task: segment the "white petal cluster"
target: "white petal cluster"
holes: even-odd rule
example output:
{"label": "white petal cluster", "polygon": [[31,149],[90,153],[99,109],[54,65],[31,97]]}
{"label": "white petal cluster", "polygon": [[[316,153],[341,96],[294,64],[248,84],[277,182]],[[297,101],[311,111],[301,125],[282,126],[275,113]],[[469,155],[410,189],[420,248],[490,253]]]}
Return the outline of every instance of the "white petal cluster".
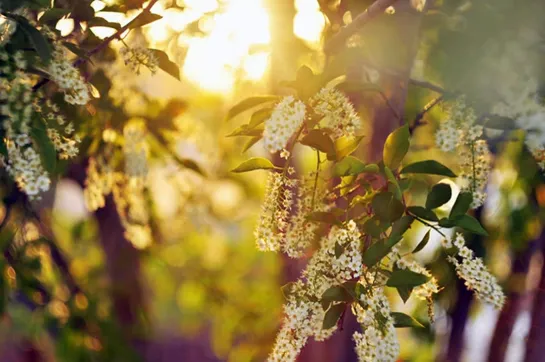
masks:
{"label": "white petal cluster", "polygon": [[310,99],[310,103],[315,113],[324,117],[323,121],[326,126],[332,129],[334,138],[353,135],[361,126],[361,121],[350,100],[340,91],[332,87],[324,87],[314,96]]}
{"label": "white petal cluster", "polygon": [[263,136],[264,143],[267,150],[272,153],[280,151],[285,148],[289,140],[297,131],[303,123],[306,113],[306,108],[304,103],[299,100],[297,100],[292,96],[286,96],[275,107],[270,118],[265,121]]}
{"label": "white petal cluster", "polygon": [[12,20],[2,16],[0,16],[0,18],[2,21],[0,24],[0,46],[3,46],[8,43],[11,38],[11,37],[16,30],[17,26],[16,22]]}
{"label": "white petal cluster", "polygon": [[105,206],[105,197],[111,193],[114,183],[114,173],[111,167],[103,158],[99,157],[100,158],[90,157],[87,169],[87,176],[85,181],[84,196],[85,205],[90,211],[94,211]]}
{"label": "white petal cluster", "polygon": [[68,58],[65,50],[60,47],[56,47],[50,64],[48,67],[48,71],[52,79],[60,88],[65,94],[64,100],[70,104],[83,105],[87,104],[90,99],[90,95],[88,86],[78,69],[74,67]]}
{"label": "white petal cluster", "polygon": [[384,292],[383,288],[374,288],[371,295],[362,295],[362,302],[368,306],[365,310],[359,305],[355,307],[358,322],[362,324],[363,333],[356,332],[352,335],[355,343],[355,348],[359,362],[374,362],[378,361],[385,362],[395,362],[399,354],[399,345],[389,304]]}
{"label": "white petal cluster", "polygon": [[257,248],[262,251],[279,251],[283,246],[285,236],[289,223],[289,215],[294,203],[294,188],[298,185],[297,180],[289,179],[286,175],[275,172],[270,172],[268,178],[265,193],[265,199],[263,203],[257,227],[254,232]]}
{"label": "white petal cluster", "polygon": [[141,47],[130,47],[132,48],[125,47],[120,50],[125,65],[129,67],[133,71],[137,74],[140,74],[140,67],[142,66],[148,68],[154,75],[157,71],[159,63],[157,58],[150,49],[145,48]]}
{"label": "white petal cluster", "polygon": [[482,139],[483,131],[483,127],[475,124],[477,118],[472,108],[466,106],[464,98],[460,97],[449,109],[449,119],[441,123],[435,135],[436,144],[442,151],[447,152],[457,151],[459,155],[461,170],[458,180],[462,191],[471,193],[473,197],[471,208],[476,208],[480,206],[484,203],[486,196],[485,189],[491,166],[491,156],[486,141]]}
{"label": "white petal cluster", "polygon": [[283,246],[283,250],[289,257],[296,258],[302,257],[307,249],[314,239],[318,224],[307,219],[307,217],[311,212],[318,211],[327,211],[331,206],[324,200],[325,190],[318,186],[316,191],[314,188],[313,178],[316,174],[311,174],[308,178],[301,181],[297,191],[297,196],[291,218],[285,236],[285,242]]}
{"label": "white petal cluster", "polygon": [[[326,330],[322,329],[325,312],[319,302],[323,293],[331,287],[359,277],[363,270],[360,235],[355,222],[351,221],[344,227],[334,226],[327,237],[323,237],[320,249],[314,254],[306,268],[303,272],[302,277],[293,287],[285,309],[285,317],[282,328],[277,337],[274,348],[269,357],[268,361],[280,361],[285,362],[294,361],[309,337],[319,341],[329,338],[337,328],[336,326]],[[335,255],[335,244],[346,245],[338,259]]]}
{"label": "white petal cluster", "polygon": [[457,233],[455,237],[454,244],[458,249],[458,255],[461,260],[460,262],[456,257],[449,256],[448,259],[455,267],[459,277],[465,280],[465,284],[469,290],[473,290],[478,298],[484,302],[489,303],[498,309],[501,309],[505,301],[505,296],[495,277],[489,272],[481,258],[475,257],[473,251],[465,245],[465,241],[462,234]]}

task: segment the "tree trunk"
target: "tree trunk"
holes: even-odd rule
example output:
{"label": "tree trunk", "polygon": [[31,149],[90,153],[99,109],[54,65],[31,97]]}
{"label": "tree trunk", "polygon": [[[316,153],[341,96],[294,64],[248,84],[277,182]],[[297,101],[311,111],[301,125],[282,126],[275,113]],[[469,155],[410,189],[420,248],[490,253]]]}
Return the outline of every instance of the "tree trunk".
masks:
{"label": "tree trunk", "polygon": [[457,279],[456,285],[458,292],[458,297],[454,308],[450,315],[451,325],[451,329],[449,337],[448,346],[445,358],[440,361],[449,362],[460,362],[462,356],[464,344],[464,333],[468,318],[472,300],[473,300],[473,293],[466,288],[463,280]]}
{"label": "tree trunk", "polygon": [[512,273],[510,277],[510,290],[505,304],[498,318],[490,345],[488,359],[489,362],[501,362],[505,361],[508,344],[513,328],[526,299],[524,295],[528,292],[525,287],[531,259],[538,247],[538,241],[532,241],[524,251],[517,253],[512,262]]}

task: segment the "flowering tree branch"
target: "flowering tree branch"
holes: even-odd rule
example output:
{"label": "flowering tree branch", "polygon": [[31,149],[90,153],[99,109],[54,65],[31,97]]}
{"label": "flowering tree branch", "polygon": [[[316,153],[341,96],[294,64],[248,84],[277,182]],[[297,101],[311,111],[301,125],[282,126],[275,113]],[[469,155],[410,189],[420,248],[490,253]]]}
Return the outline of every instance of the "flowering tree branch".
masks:
{"label": "flowering tree branch", "polygon": [[324,51],[326,54],[330,54],[334,52],[344,45],[345,41],[353,35],[369,22],[382,13],[389,7],[393,5],[398,0],[377,0],[362,13],[358,16],[349,24],[344,27],[330,38],[324,46]]}
{"label": "flowering tree branch", "polygon": [[[135,17],[125,25],[121,27],[112,35],[103,40],[100,44],[88,52],[88,57],[80,57],[73,63],[74,67],[77,67],[84,64],[89,60],[92,55],[96,54],[105,48],[110,43],[114,40],[119,38],[124,32],[130,29],[141,16],[145,13],[150,12],[151,8],[156,4],[158,0],[151,0],[141,13]],[[33,87],[34,92],[39,89],[51,80],[44,78]]]}

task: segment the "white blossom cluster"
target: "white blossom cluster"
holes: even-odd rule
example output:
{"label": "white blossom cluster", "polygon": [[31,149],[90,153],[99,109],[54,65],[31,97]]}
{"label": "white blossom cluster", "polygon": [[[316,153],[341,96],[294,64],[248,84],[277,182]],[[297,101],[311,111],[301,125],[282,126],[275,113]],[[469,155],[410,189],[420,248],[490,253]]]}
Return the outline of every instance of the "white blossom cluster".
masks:
{"label": "white blossom cluster", "polygon": [[483,127],[476,124],[477,118],[472,108],[467,106],[463,97],[461,97],[449,108],[449,119],[440,123],[439,127],[435,135],[436,144],[442,151],[447,152],[457,151],[460,156],[460,162],[461,172],[458,179],[462,191],[471,193],[473,197],[471,208],[476,208],[480,206],[484,203],[486,196],[485,189],[491,166],[491,155],[486,141],[482,139],[483,131]]}
{"label": "white blossom cluster", "polygon": [[142,66],[148,68],[154,75],[157,71],[159,62],[157,58],[153,52],[149,49],[142,47],[125,47],[120,50],[124,63],[136,74],[140,74],[140,67]]}
{"label": "white blossom cluster", "polygon": [[299,100],[297,100],[292,96],[285,96],[275,107],[270,118],[265,121],[263,136],[264,143],[267,150],[272,153],[280,151],[285,148],[289,140],[297,131],[302,126],[306,113],[306,108],[304,103]]}
{"label": "white blossom cluster", "polygon": [[294,204],[294,189],[298,184],[297,180],[288,178],[285,174],[270,171],[265,192],[265,199],[263,203],[257,227],[254,232],[257,248],[262,251],[279,251],[283,246],[289,223],[289,218],[290,212]]}
{"label": "white blossom cluster", "polygon": [[146,135],[144,127],[142,123],[132,122],[124,127],[123,131],[124,139],[124,148],[125,174],[129,177],[144,178],[147,174],[148,169],[147,160],[147,144],[145,140]]}
{"label": "white blossom cluster", "polygon": [[468,289],[475,291],[477,297],[484,302],[492,304],[496,309],[501,309],[505,301],[505,296],[495,277],[489,272],[481,258],[475,257],[473,251],[466,246],[464,238],[461,233],[457,233],[453,241],[446,241],[447,245],[454,245],[458,250],[458,255],[461,260],[460,262],[456,257],[450,256],[447,258],[455,267],[459,277],[465,280],[465,284]]}
{"label": "white blossom cluster", "polygon": [[65,94],[64,100],[70,104],[83,105],[88,103],[90,99],[90,95],[88,86],[78,69],[74,67],[68,58],[65,50],[58,45],[53,52],[53,58],[48,68],[48,72],[53,80]]}
{"label": "white blossom cluster", "polygon": [[342,136],[354,135],[357,129],[361,127],[361,121],[350,100],[340,91],[332,87],[324,87],[314,96],[310,99],[310,103],[315,113],[324,117],[323,121],[326,126],[332,129],[334,138],[338,138]]}
{"label": "white blossom cluster", "polygon": [[316,231],[318,227],[317,223],[308,220],[307,217],[311,212],[318,211],[326,211],[330,209],[330,206],[324,198],[325,190],[318,186],[315,188],[312,178],[316,176],[312,172],[308,178],[301,180],[297,192],[297,197],[295,200],[294,211],[289,222],[285,237],[285,242],[283,246],[283,250],[289,257],[296,258],[302,257],[305,251],[314,240]]}
{"label": "white blossom cluster", "polygon": [[112,191],[114,183],[114,171],[105,159],[101,157],[98,158],[90,157],[87,169],[87,176],[85,181],[84,196],[85,205],[89,211],[94,211],[105,206],[105,196],[110,194]]}
{"label": "white blossom cluster", "polygon": [[359,362],[395,362],[399,354],[399,345],[388,300],[384,294],[384,289],[380,287],[372,289],[372,293],[362,295],[361,300],[363,304],[367,305],[367,309],[363,309],[359,304],[353,309],[355,309],[358,322],[362,325],[363,332],[354,332],[353,337],[355,344],[355,348]]}
{"label": "white blossom cluster", "polygon": [[[349,221],[345,227],[334,226],[328,235],[322,239],[320,249],[315,253],[304,271],[300,280],[294,284],[285,308],[285,317],[282,328],[277,336],[273,350],[270,355],[268,361],[280,361],[285,362],[294,361],[309,337],[319,341],[329,338],[336,329],[336,326],[326,330],[322,329],[325,312],[318,301],[326,290],[333,286],[341,284],[346,281],[359,278],[363,270],[360,234],[354,221]],[[346,245],[338,259],[335,255],[335,244]]]}
{"label": "white blossom cluster", "polygon": [[0,46],[2,46],[8,43],[11,38],[11,37],[16,30],[17,26],[16,22],[12,20],[2,16],[0,16]]}

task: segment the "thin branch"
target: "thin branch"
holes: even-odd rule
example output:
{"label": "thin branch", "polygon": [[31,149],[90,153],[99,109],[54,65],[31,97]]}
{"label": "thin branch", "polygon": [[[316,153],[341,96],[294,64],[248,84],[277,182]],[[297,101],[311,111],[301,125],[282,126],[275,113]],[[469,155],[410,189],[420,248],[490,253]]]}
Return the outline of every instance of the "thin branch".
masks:
{"label": "thin branch", "polygon": [[[87,57],[83,58],[78,58],[73,64],[74,68],[84,64],[89,60],[91,56],[99,52],[105,48],[111,42],[116,38],[120,38],[121,34],[128,30],[141,15],[147,12],[150,12],[151,8],[156,4],[158,0],[151,0],[148,4],[142,11],[142,12],[118,30],[112,35],[104,40],[98,45],[93,49],[87,53]],[[33,91],[36,91],[51,80],[44,78],[33,87]]]}
{"label": "thin branch", "polygon": [[413,122],[410,126],[410,131],[411,135],[414,130],[414,129],[423,124],[422,120],[426,113],[427,113],[438,104],[442,102],[444,99],[443,95],[441,95],[430,102],[424,107],[422,111],[417,114]]}
{"label": "thin branch", "polygon": [[394,4],[398,0],[377,0],[367,8],[364,12],[359,15],[349,24],[344,27],[332,36],[327,42],[324,47],[324,51],[326,54],[330,54],[334,52],[345,44],[346,40],[356,33],[374,18],[383,13],[386,9]]}
{"label": "thin branch", "polygon": [[433,91],[443,95],[448,94],[454,94],[454,92],[449,92],[440,86],[437,85],[430,82],[420,80],[412,79],[413,78],[409,79],[409,83],[416,86],[429,89]]}

